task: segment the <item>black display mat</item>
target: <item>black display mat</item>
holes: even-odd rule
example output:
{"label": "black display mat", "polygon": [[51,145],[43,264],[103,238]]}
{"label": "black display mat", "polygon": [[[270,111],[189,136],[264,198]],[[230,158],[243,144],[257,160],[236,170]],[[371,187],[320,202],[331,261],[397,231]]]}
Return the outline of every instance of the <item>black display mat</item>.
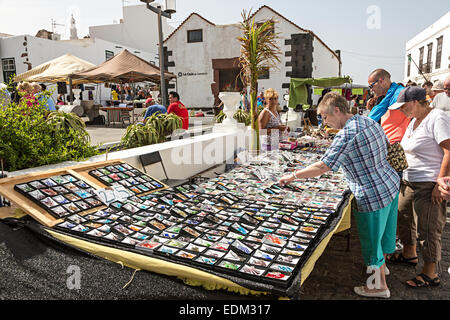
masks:
{"label": "black display mat", "polygon": [[[54,226],[55,230],[85,240],[191,267],[218,275],[250,289],[290,296],[299,291],[302,267],[320,242],[336,225],[342,218],[342,212],[348,201],[347,191],[343,189],[341,177],[332,175],[303,181],[299,184],[282,187],[275,182],[277,171],[270,173],[274,169],[265,163],[240,165],[215,178],[163,190],[161,183],[126,163],[122,162],[94,168],[88,172],[90,176],[107,185],[128,190],[128,198],[110,203],[108,207],[83,213],[82,210],[58,215],[64,221]],[[55,214],[53,209],[61,196],[74,195],[86,199],[96,199],[89,183],[69,175],[30,181],[16,185],[14,189],[36,202],[50,213]],[[283,172],[290,171],[321,155],[316,153],[299,156],[295,159],[284,152],[280,157],[283,161]],[[36,191],[43,193],[48,188],[57,194],[43,194],[56,202],[51,206],[45,205],[42,200],[36,197]],[[81,200],[73,199],[73,203]]]}

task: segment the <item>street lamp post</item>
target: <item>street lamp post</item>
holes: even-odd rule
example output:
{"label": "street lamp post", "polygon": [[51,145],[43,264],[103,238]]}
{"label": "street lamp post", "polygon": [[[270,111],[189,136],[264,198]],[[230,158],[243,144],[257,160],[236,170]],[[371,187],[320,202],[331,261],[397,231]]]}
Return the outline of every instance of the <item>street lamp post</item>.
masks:
{"label": "street lamp post", "polygon": [[175,7],[175,0],[165,0],[166,4],[166,7],[164,11],[162,10],[160,4],[156,7],[149,5],[156,0],[142,0],[140,1],[146,3],[148,9],[154,12],[158,15],[158,22],[159,44],[159,55],[160,77],[160,94],[162,98],[162,105],[167,106],[166,87],[164,71],[164,56],[163,43],[162,22],[162,16],[170,19],[172,14],[176,12]]}

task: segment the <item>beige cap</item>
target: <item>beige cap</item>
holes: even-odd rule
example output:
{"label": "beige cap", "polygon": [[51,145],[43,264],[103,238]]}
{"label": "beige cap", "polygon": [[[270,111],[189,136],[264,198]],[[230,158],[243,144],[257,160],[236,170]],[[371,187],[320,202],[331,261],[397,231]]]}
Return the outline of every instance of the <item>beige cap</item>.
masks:
{"label": "beige cap", "polygon": [[444,90],[444,82],[441,80],[436,80],[433,85],[432,90]]}

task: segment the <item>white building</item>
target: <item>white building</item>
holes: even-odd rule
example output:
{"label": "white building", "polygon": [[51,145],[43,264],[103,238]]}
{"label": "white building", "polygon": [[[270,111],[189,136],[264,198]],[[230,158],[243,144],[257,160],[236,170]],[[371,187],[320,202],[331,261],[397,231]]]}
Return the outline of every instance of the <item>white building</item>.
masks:
{"label": "white building", "polygon": [[[158,53],[158,42],[159,44],[157,14],[147,9],[145,4],[141,5],[127,6],[123,6],[123,17],[118,24],[114,24],[89,27],[89,33],[91,38],[101,39],[120,44],[153,54],[156,58],[151,62],[159,66]],[[162,17],[162,28],[163,34],[169,34],[175,29],[167,24],[167,18]]]}
{"label": "white building", "polygon": [[[217,25],[196,13],[192,13],[189,17],[184,20],[172,34],[167,37],[164,43],[168,51],[169,71],[177,75],[176,89],[180,95],[182,101],[189,108],[211,107],[218,104],[218,93],[228,87],[242,86],[236,78],[240,70],[237,65],[240,53],[240,44],[237,39],[242,33],[239,27],[239,23],[226,25]],[[280,96],[288,92],[290,77],[301,78],[315,78],[340,76],[341,62],[339,55],[325,44],[319,37],[309,30],[305,30],[267,6],[262,6],[252,15],[257,23],[271,19],[276,21],[275,32],[280,34],[278,45],[282,52],[281,61],[276,69],[270,69],[267,74],[259,80],[259,91],[272,87],[279,92]]]}
{"label": "white building", "polygon": [[[424,75],[429,81],[444,80],[450,73],[450,11],[426,29],[414,37],[406,43],[406,56],[404,84],[410,80],[419,84],[425,83]],[[422,74],[418,71],[422,69]]]}
{"label": "white building", "polygon": [[[0,75],[0,82],[7,82],[10,77],[14,74],[18,75],[28,70],[41,64],[68,53],[87,61],[95,65],[100,64],[117,54],[126,49],[147,61],[154,61],[156,57],[152,54],[119,44],[99,39],[88,38],[75,40],[64,40],[56,41],[29,35],[9,36],[0,37],[0,57],[2,65],[2,71]],[[98,104],[103,100],[110,99],[110,89],[104,90],[102,85],[103,92],[96,92],[94,98]],[[56,99],[57,94],[56,90],[52,97]]]}

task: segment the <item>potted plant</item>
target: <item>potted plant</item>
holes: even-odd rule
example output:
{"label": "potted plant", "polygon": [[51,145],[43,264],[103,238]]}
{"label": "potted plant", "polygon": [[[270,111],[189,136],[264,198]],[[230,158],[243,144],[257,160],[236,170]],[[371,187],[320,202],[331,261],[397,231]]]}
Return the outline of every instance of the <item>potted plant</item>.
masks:
{"label": "potted plant", "polygon": [[258,92],[258,79],[261,74],[267,71],[267,68],[275,68],[280,61],[281,51],[277,44],[279,36],[274,30],[275,20],[269,20],[257,25],[252,17],[251,10],[247,13],[244,9],[242,15],[243,21],[239,24],[243,35],[237,39],[241,42],[241,53],[239,61],[242,69],[240,75],[245,87],[250,85],[250,107],[251,127],[255,136],[253,138],[251,144],[251,149],[259,153],[260,150],[258,118],[258,112],[256,100]]}

